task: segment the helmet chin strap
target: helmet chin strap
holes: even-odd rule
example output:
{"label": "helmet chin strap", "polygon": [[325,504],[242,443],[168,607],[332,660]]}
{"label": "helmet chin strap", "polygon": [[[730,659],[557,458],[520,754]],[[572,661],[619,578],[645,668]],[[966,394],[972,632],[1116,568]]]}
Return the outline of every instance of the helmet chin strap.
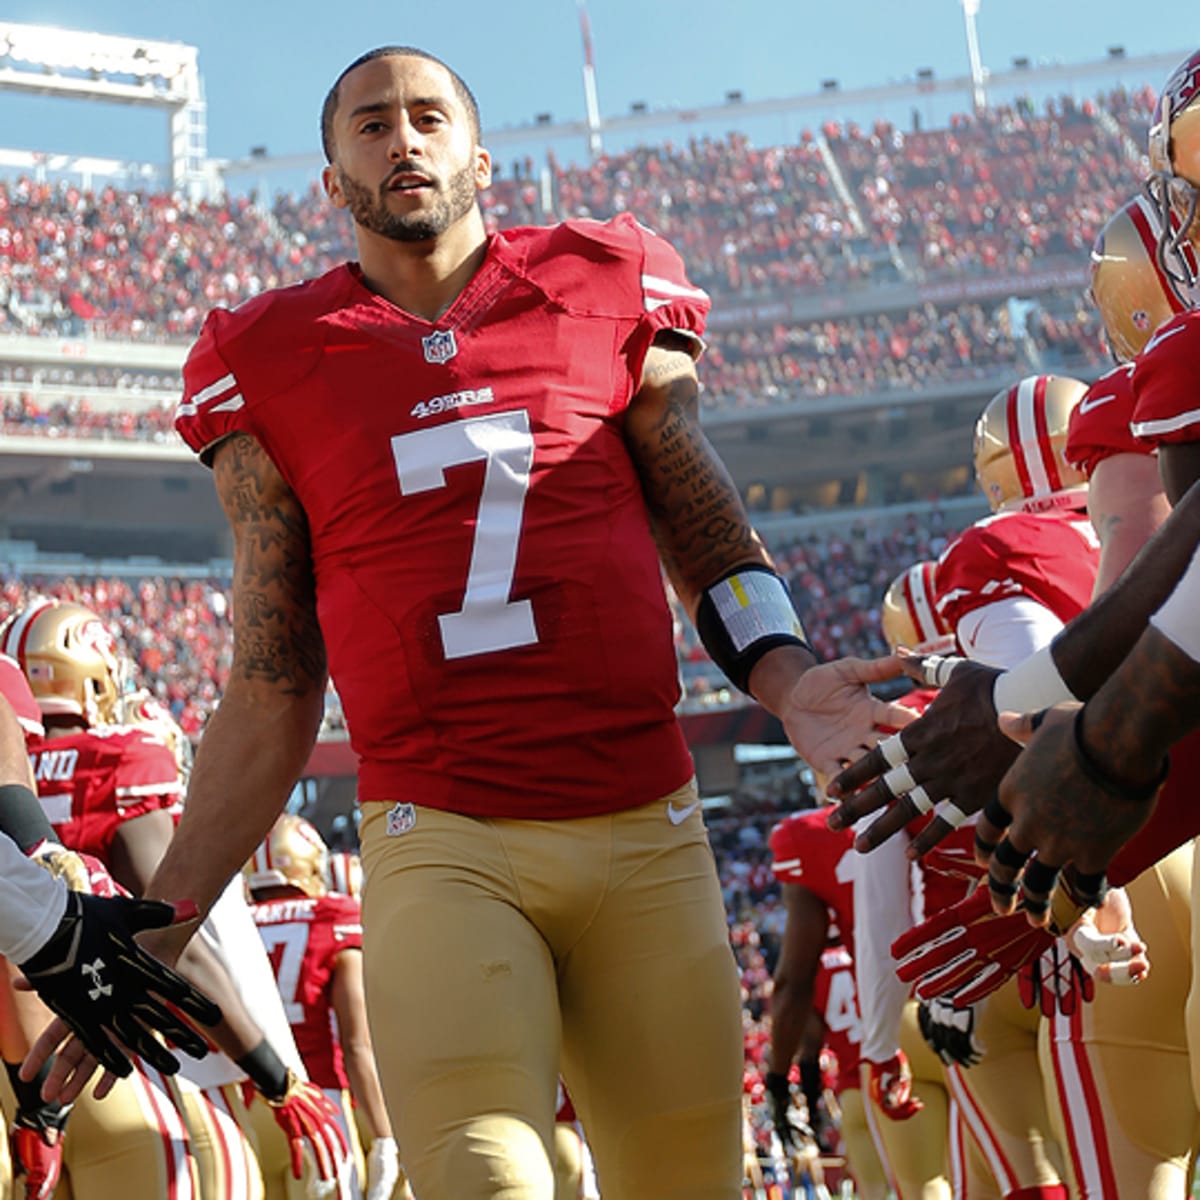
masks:
{"label": "helmet chin strap", "polygon": [[1200,270],[1197,265],[1200,254],[1191,236],[1200,208],[1200,191],[1186,180],[1163,171],[1153,173],[1145,182],[1144,191],[1156,209],[1159,225],[1156,247],[1156,263],[1177,301],[1188,310],[1200,304]]}

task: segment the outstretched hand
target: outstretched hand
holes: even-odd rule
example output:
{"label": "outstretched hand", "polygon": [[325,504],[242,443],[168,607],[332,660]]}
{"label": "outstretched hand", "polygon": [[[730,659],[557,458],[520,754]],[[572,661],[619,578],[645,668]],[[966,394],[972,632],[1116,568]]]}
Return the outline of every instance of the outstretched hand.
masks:
{"label": "outstretched hand", "polygon": [[903,668],[900,660],[895,655],[873,660],[849,657],[811,668],[798,678],[778,715],[796,752],[821,776],[830,777],[842,769],[843,765],[873,746],[882,730],[901,728],[914,719],[915,714],[900,703],[884,701],[872,695],[867,685],[899,677]]}
{"label": "outstretched hand", "polygon": [[980,810],[1018,754],[1018,748],[998,730],[992,697],[998,670],[967,661],[899,652],[896,658],[910,677],[928,687],[935,682],[938,667],[954,666],[940,692],[921,717],[904,727],[900,739],[910,784],[902,789],[890,774],[897,762],[889,762],[883,745],[875,747],[837,775],[827,789],[830,798],[840,801],[828,818],[832,828],[846,828],[872,812],[885,811],[859,835],[855,845],[861,852],[872,850],[905,827],[913,818],[935,806],[935,816],[905,852],[913,859],[927,852],[968,816]]}
{"label": "outstretched hand", "polygon": [[[28,982],[58,1018],[37,1040],[21,1068],[21,1077],[29,1081],[69,1033],[77,1044],[53,1069],[42,1093],[48,1098],[73,1099],[99,1062],[111,1076],[127,1076],[133,1069],[127,1054],[133,1051],[166,1074],[178,1070],[178,1061],[154,1035],[160,1033],[179,1048],[199,1058],[208,1052],[208,1042],[184,1017],[211,1027],[222,1018],[219,1007],[138,944],[135,934],[195,918],[195,906],[69,892],[66,910],[57,930],[39,951],[19,965]],[[69,1096],[60,1091],[67,1082],[77,1086]]]}
{"label": "outstretched hand", "polygon": [[1152,811],[1156,789],[1150,784],[1140,796],[1102,785],[1081,754],[1079,745],[1081,708],[1078,704],[1061,704],[1037,714],[1000,714],[998,727],[1024,749],[1000,784],[996,807],[984,814],[977,827],[977,845],[988,868],[993,905],[998,913],[1011,913],[1020,903],[1031,923],[1044,925],[1048,919],[1047,902],[1063,866],[1073,864],[1078,898],[1089,904],[1100,904],[1105,890],[1105,872],[1113,856],[1142,827]]}

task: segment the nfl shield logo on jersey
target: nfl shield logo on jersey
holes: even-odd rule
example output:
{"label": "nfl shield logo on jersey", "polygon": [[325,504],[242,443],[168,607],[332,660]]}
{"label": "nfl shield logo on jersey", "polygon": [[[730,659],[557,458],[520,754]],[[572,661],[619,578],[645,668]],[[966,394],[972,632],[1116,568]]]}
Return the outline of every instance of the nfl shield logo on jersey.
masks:
{"label": "nfl shield logo on jersey", "polygon": [[388,812],[386,834],[390,837],[400,836],[410,831],[415,825],[415,809],[411,803],[396,803]]}
{"label": "nfl shield logo on jersey", "polygon": [[438,330],[422,339],[424,355],[427,362],[435,364],[445,363],[457,354],[457,347],[454,332],[450,330]]}

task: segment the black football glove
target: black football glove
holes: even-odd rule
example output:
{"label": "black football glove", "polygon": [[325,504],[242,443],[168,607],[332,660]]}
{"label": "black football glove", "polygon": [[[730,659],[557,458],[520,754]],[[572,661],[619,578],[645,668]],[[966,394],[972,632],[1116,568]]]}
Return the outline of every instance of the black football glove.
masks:
{"label": "black football glove", "polygon": [[40,998],[59,1016],[103,1067],[119,1077],[131,1074],[132,1064],[113,1038],[164,1073],[177,1072],[180,1063],[153,1035],[156,1030],[185,1052],[201,1058],[209,1050],[206,1042],[171,1006],[204,1025],[213,1026],[222,1018],[219,1007],[134,942],[136,932],[170,925],[179,916],[172,905],[155,901],[100,897],[68,891],[67,907],[56,931],[38,952],[18,965]]}
{"label": "black football glove", "polygon": [[769,1071],[765,1078],[765,1088],[770,1098],[773,1126],[785,1151],[790,1153],[800,1149],[802,1131],[791,1118],[791,1091],[788,1078],[785,1074]]}
{"label": "black football glove", "polygon": [[921,1033],[926,1041],[944,1063],[968,1068],[977,1064],[983,1056],[983,1048],[974,1036],[975,1012],[973,1007],[956,1008],[948,999],[936,998],[928,1001],[920,1001],[918,1007],[918,1020]]}

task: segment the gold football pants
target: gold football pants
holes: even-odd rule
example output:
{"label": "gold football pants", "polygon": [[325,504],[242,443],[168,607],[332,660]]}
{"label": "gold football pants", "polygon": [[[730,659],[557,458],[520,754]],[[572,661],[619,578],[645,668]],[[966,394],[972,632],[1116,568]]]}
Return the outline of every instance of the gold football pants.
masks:
{"label": "gold football pants", "polygon": [[372,1038],[402,1160],[419,1200],[552,1200],[556,1085],[560,1067],[589,1139],[605,1200],[738,1200],[741,1181],[741,1032],[739,983],[729,942],[720,889],[693,782],[657,802],[609,815],[556,821],[482,819],[415,806],[415,822],[396,820],[388,836],[388,804],[365,804],[361,830],[366,881],[364,908],[366,991]]}

